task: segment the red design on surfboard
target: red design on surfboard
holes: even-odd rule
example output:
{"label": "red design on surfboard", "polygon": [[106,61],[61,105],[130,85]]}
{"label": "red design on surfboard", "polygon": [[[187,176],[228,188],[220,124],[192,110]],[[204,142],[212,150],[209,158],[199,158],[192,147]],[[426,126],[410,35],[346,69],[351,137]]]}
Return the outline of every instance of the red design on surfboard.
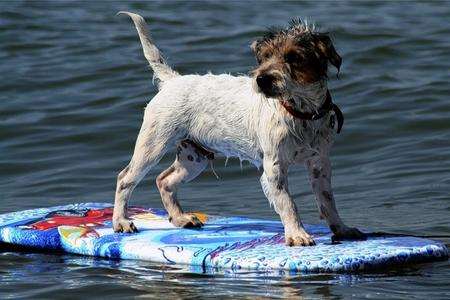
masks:
{"label": "red design on surfboard", "polygon": [[[46,230],[56,228],[65,225],[69,226],[88,227],[94,227],[104,225],[108,221],[112,220],[113,209],[111,206],[110,208],[96,209],[74,210],[65,210],[53,212],[48,215],[41,220],[27,225],[30,227],[37,230]],[[145,209],[137,208],[129,208],[129,214],[132,215],[139,213],[144,213],[147,211]]]}

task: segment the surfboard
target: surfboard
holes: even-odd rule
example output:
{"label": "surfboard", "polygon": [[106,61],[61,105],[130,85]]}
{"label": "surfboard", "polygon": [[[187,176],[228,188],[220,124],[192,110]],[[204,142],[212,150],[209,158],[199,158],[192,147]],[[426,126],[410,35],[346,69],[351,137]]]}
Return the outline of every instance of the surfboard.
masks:
{"label": "surfboard", "polygon": [[283,227],[280,221],[255,219],[234,216],[228,217],[196,213],[197,217],[206,225],[200,229],[186,229],[174,227],[167,219],[167,213],[161,209],[137,207],[129,207],[129,215],[139,230],[139,233],[113,233],[111,220],[113,207],[106,203],[82,203],[68,205],[27,210],[0,215],[0,242],[47,251],[61,251],[82,255],[115,259],[132,259],[149,261],[166,264],[181,264],[191,266],[193,270],[206,272],[210,270],[225,269],[229,270],[282,271],[308,273],[357,272],[394,266],[448,259],[448,248],[442,243],[427,239],[406,236],[396,237],[389,236],[371,237],[364,241],[345,241],[334,244],[331,240],[331,233],[326,225],[306,225],[306,230],[313,235],[317,245],[310,247],[289,247],[284,245]]}

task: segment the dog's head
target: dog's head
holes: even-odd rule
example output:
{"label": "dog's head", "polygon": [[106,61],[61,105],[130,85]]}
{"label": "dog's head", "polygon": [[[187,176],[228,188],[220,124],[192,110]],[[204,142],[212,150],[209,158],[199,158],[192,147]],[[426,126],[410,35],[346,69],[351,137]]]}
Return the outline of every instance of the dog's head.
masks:
{"label": "dog's head", "polygon": [[316,32],[300,20],[292,20],[289,26],[283,29],[272,29],[261,38],[253,42],[251,47],[256,57],[258,65],[252,73],[259,91],[268,97],[272,97],[284,99],[291,97],[290,91],[299,87],[304,87],[322,81],[327,78],[327,67],[329,62],[339,70],[342,60],[336,51],[328,34]]}

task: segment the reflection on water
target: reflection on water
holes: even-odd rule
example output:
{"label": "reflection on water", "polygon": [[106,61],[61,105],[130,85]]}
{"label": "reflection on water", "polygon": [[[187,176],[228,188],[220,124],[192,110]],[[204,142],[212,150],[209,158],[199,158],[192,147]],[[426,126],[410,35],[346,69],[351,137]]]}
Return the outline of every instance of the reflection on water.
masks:
{"label": "reflection on water", "polygon": [[[54,297],[54,289],[64,289],[64,297],[87,295],[91,295],[94,289],[118,298],[125,296],[143,296],[156,297],[160,293],[172,297],[232,296],[262,297],[267,296],[279,298],[313,296],[328,298],[336,298],[335,290],[350,288],[351,293],[362,296],[361,285],[370,286],[375,283],[413,279],[424,276],[431,267],[429,264],[401,270],[391,270],[387,272],[366,274],[351,274],[292,275],[286,274],[282,275],[263,272],[250,272],[246,271],[234,272],[216,270],[207,274],[189,267],[161,265],[153,264],[148,262],[126,261],[118,261],[69,255],[56,255],[33,253],[20,251],[15,253],[7,252],[0,256],[0,269],[9,271],[0,273],[2,281],[2,288],[0,294],[4,300],[9,294],[18,297]],[[17,278],[23,278],[20,283],[9,289],[9,283],[15,282]],[[32,279],[39,275],[39,281],[46,281],[45,287],[41,287],[38,281]],[[441,263],[433,266],[438,269],[444,267],[445,263]],[[170,285],[170,290],[165,286]]]}

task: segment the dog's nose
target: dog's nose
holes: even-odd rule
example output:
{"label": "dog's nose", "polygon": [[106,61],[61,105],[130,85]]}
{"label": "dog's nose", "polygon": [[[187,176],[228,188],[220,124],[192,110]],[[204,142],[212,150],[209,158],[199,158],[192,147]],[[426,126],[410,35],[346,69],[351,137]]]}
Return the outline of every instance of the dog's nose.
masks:
{"label": "dog's nose", "polygon": [[266,91],[270,89],[271,89],[274,79],[275,79],[274,76],[267,74],[263,74],[258,76],[257,75],[256,81],[261,90]]}

